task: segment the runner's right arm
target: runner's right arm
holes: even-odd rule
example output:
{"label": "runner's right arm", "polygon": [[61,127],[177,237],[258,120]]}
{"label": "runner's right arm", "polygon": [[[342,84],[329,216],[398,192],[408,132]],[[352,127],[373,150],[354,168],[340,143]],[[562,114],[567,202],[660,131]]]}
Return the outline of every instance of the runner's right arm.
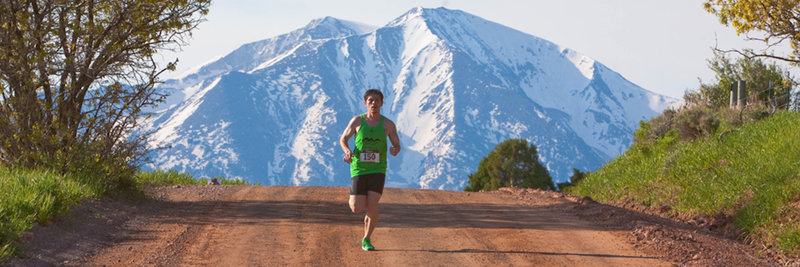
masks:
{"label": "runner's right arm", "polygon": [[348,142],[351,137],[357,133],[357,129],[360,125],[360,117],[355,115],[348,124],[340,138],[340,145],[344,153],[343,161],[350,164],[352,160],[353,155],[351,150],[349,147]]}

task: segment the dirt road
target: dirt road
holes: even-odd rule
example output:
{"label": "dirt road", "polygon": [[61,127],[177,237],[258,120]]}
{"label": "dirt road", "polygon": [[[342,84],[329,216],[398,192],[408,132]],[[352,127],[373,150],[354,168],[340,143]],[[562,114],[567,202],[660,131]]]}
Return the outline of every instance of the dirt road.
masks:
{"label": "dirt road", "polygon": [[[97,231],[117,231],[111,238],[87,238],[93,232],[87,232],[72,245],[67,244],[58,249],[40,252],[16,264],[56,263],[61,265],[100,266],[308,266],[344,266],[351,265],[400,266],[643,266],[664,266],[672,263],[636,251],[628,240],[567,212],[561,212],[553,205],[568,205],[567,200],[554,199],[525,203],[505,192],[474,193],[407,189],[386,189],[380,205],[380,222],[372,239],[377,251],[367,252],[360,250],[360,240],[363,234],[363,215],[350,214],[347,204],[348,188],[339,187],[198,186],[174,186],[154,190],[152,194],[159,200],[143,206],[148,206],[126,214],[118,227],[99,227]],[[109,217],[108,222],[119,220]]]}
{"label": "dirt road", "polygon": [[363,234],[363,215],[350,214],[347,204],[349,188],[337,187],[203,186],[178,186],[147,188],[148,200],[103,199],[88,201],[71,209],[70,213],[24,235],[22,257],[0,265],[25,266],[373,266],[662,266],[675,264],[693,266],[762,266],[783,265],[763,256],[755,257],[753,248],[721,236],[708,229],[715,224],[694,224],[671,220],[649,212],[583,200],[553,192],[528,189],[502,189],[498,191],[476,193],[407,189],[386,189],[380,205],[381,213],[380,222],[372,239],[377,251],[365,252],[360,249],[360,240]]}

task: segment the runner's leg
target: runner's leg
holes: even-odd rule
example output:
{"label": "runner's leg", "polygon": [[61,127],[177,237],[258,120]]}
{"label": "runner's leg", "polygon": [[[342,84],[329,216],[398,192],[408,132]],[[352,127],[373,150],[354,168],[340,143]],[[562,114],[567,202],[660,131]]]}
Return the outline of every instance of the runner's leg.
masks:
{"label": "runner's leg", "polygon": [[366,208],[367,200],[368,180],[360,176],[356,176],[351,179],[351,183],[349,205],[353,213],[358,213]]}
{"label": "runner's leg", "polygon": [[367,205],[366,204],[367,213],[365,217],[365,234],[364,238],[370,238],[373,232],[378,221],[378,204],[382,194],[372,191],[368,191],[366,199]]}

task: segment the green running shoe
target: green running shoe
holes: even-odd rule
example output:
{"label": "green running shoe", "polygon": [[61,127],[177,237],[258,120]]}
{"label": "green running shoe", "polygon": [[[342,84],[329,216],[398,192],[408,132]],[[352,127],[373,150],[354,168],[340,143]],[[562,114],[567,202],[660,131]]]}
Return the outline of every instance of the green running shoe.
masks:
{"label": "green running shoe", "polygon": [[362,249],[365,251],[370,251],[375,250],[374,246],[373,246],[368,238],[364,238],[363,240],[362,238]]}

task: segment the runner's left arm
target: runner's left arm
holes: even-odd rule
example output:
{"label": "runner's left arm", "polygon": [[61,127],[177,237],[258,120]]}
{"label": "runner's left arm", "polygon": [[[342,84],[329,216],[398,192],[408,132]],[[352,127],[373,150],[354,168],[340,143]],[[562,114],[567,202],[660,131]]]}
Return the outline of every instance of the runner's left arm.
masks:
{"label": "runner's left arm", "polygon": [[400,141],[397,133],[395,124],[390,120],[387,120],[386,127],[386,132],[392,145],[389,151],[392,156],[395,156],[400,152],[401,148]]}

